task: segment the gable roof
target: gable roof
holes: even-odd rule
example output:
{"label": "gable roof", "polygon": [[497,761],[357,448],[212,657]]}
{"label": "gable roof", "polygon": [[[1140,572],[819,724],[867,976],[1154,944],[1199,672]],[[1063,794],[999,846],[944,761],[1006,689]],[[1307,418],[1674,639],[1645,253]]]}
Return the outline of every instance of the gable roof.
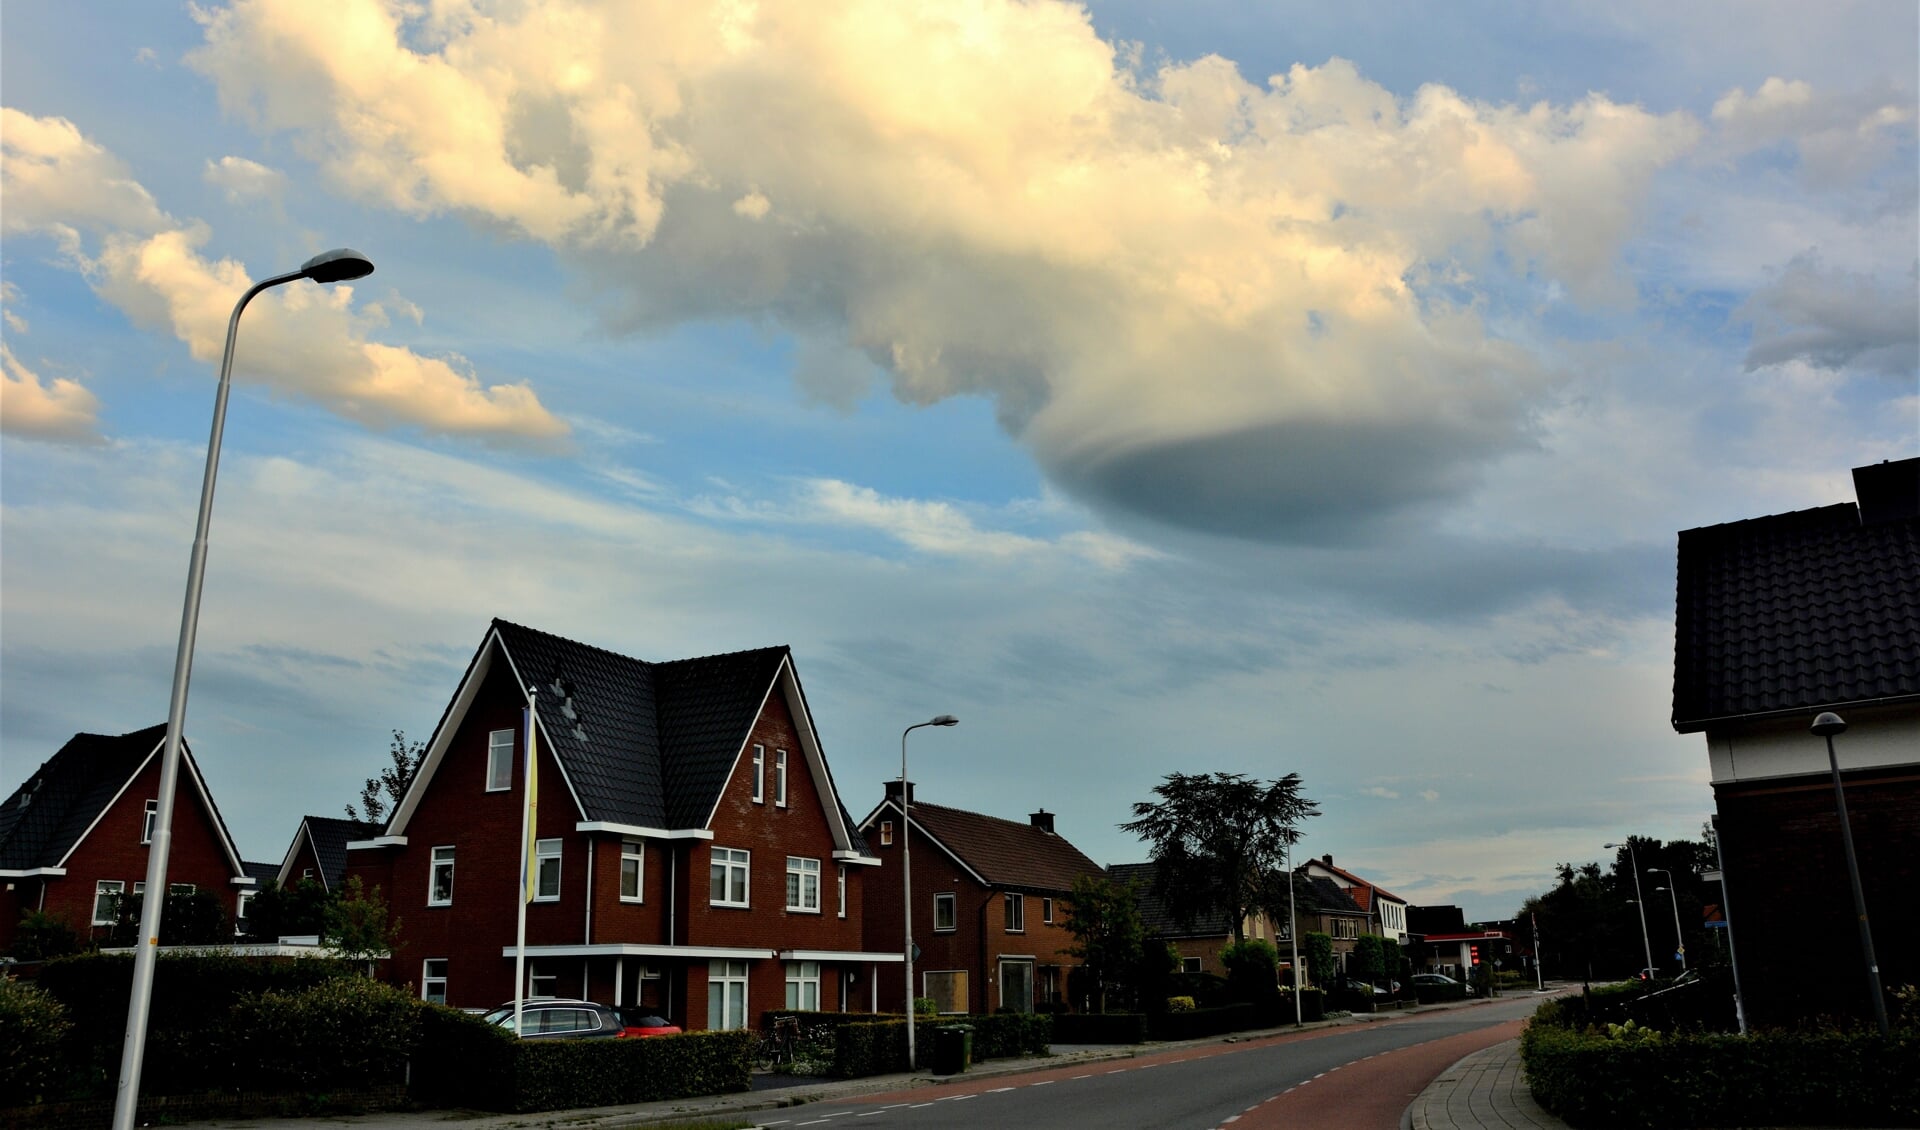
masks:
{"label": "gable roof", "polygon": [[306,815],[283,861],[270,873],[281,887],[288,885],[292,864],[303,842],[310,844],[318,865],[319,877],[324,888],[331,891],[338,887],[345,875],[348,842],[369,839],[379,834],[381,823]]}
{"label": "gable roof", "polygon": [[1297,871],[1306,882],[1298,888],[1297,897],[1302,909],[1312,912],[1341,915],[1363,915],[1368,913],[1351,897],[1351,893],[1330,878],[1304,874],[1304,867]]}
{"label": "gable roof", "polygon": [[[913,828],[933,841],[990,887],[1049,892],[1070,890],[1075,879],[1083,875],[1101,876],[1104,869],[1059,835],[1025,823],[924,802],[914,798],[911,811]],[[888,797],[859,825],[863,831],[884,811],[900,811],[894,797]]]}
{"label": "gable roof", "polygon": [[[22,783],[0,808],[0,872],[12,873],[61,868],[76,847],[161,748],[166,736],[165,723],[119,736],[78,733]],[[224,820],[203,781],[184,737],[181,743],[183,778],[206,805],[234,877],[245,873]]]}
{"label": "gable roof", "polygon": [[[1864,524],[1854,503],[1841,504],[1682,531],[1678,536],[1673,727],[1680,732],[1698,732],[1716,721],[1807,711],[1864,702],[1920,698],[1920,518],[1895,516]],[[1920,475],[1920,459],[1885,466],[1890,476]]]}
{"label": "gable roof", "polygon": [[648,662],[495,618],[430,743],[421,769],[389,822],[389,831],[402,829],[479,682],[497,656],[507,663],[517,686],[533,688],[540,740],[559,764],[582,821],[651,831],[704,829],[770,695],[785,694],[804,754],[818,779],[842,850],[867,854],[833,786],[787,647],[780,646],[667,662]]}
{"label": "gable roof", "polygon": [[1376,895],[1383,900],[1407,905],[1407,901],[1380,887],[1376,884],[1332,863],[1330,855],[1306,861],[1304,867],[1308,869],[1319,868],[1331,873],[1334,878],[1345,881],[1349,886],[1349,895],[1361,910],[1369,910]]}
{"label": "gable roof", "polygon": [[1133,886],[1142,923],[1148,932],[1166,938],[1223,936],[1232,934],[1232,924],[1226,911],[1217,908],[1195,915],[1191,923],[1182,923],[1156,889],[1158,864],[1151,862],[1110,865],[1107,869],[1108,878],[1114,883]]}

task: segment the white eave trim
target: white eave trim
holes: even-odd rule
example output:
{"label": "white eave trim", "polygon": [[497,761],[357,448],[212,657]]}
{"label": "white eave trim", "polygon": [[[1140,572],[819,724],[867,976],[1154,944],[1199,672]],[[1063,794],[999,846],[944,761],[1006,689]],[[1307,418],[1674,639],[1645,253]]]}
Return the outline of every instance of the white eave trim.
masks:
{"label": "white eave trim", "polygon": [[672,840],[714,840],[714,834],[710,829],[698,828],[672,830],[604,821],[581,821],[576,824],[576,831],[587,833],[604,833],[641,838]]}
{"label": "white eave trim", "polygon": [[778,955],[781,960],[800,961],[878,963],[904,963],[904,953],[891,952],[837,951],[792,949],[779,951]]}
{"label": "white eave trim", "polygon": [[388,847],[403,847],[408,845],[408,837],[404,835],[389,836],[384,835],[367,840],[357,841],[349,841],[346,845],[346,850],[355,850],[376,849]]}
{"label": "white eave trim", "polygon": [[837,861],[869,866],[881,866],[883,861],[878,858],[861,854],[850,850],[837,850],[832,853],[832,858]]}
{"label": "white eave trim", "polygon": [[0,869],[0,878],[26,878],[44,876],[66,876],[67,870],[63,867],[54,866],[26,869]]}
{"label": "white eave trim", "polygon": [[252,887],[257,886],[257,880],[249,875],[230,878],[230,885],[237,887]]}
{"label": "white eave trim", "polygon": [[[525,952],[528,957],[570,957],[625,956],[667,958],[754,960],[771,960],[777,955],[772,949],[708,946],[686,946],[627,943],[526,946]],[[516,946],[502,946],[502,957],[516,957]]]}

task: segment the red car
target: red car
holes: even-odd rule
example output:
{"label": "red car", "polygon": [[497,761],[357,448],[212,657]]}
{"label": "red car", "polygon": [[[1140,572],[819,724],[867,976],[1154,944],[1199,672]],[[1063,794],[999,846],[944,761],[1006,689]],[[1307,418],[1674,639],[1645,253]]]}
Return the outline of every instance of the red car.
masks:
{"label": "red car", "polygon": [[618,1009],[617,1011],[623,1026],[620,1037],[646,1037],[681,1034],[683,1030],[666,1019],[655,1014],[645,1013],[632,1009]]}

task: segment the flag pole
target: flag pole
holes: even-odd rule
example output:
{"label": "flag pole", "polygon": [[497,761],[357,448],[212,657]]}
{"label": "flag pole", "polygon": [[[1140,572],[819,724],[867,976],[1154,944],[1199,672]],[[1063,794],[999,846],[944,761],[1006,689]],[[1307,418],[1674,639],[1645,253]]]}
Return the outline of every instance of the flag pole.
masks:
{"label": "flag pole", "polygon": [[530,871],[531,860],[530,843],[538,828],[534,821],[537,805],[537,754],[535,736],[537,725],[537,687],[528,687],[528,703],[522,712],[525,735],[525,754],[523,820],[520,848],[520,862],[516,941],[514,1005],[514,1030],[517,1038],[523,1034],[522,1027],[526,980],[525,963],[526,917],[534,879]]}

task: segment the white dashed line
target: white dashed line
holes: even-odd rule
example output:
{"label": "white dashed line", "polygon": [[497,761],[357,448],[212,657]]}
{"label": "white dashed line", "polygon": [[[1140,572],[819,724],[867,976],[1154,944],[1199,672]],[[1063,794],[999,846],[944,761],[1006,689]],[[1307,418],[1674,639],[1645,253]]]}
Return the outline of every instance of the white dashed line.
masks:
{"label": "white dashed line", "polygon": [[1239,1115],[1232,1115],[1223,1120],[1222,1125],[1226,1125],[1238,1121],[1241,1116]]}
{"label": "white dashed line", "polygon": [[886,1113],[884,1110],[875,1110],[861,1113],[856,1117],[870,1117],[880,1115]]}
{"label": "white dashed line", "polygon": [[1028,1084],[1031,1087],[1049,1085],[1053,1084],[1057,1080],[1043,1080]]}
{"label": "white dashed line", "polygon": [[1083,1074],[1071,1077],[1070,1081],[1086,1079],[1091,1077],[1091,1074]]}
{"label": "white dashed line", "polygon": [[919,1109],[931,1106],[934,1103],[927,1103],[911,1104],[911,1109]]}
{"label": "white dashed line", "polygon": [[1123,1073],[1129,1069],[1125,1068],[1120,1068],[1107,1071],[1106,1074],[1110,1075],[1115,1074]]}
{"label": "white dashed line", "polygon": [[1328,1072],[1323,1072],[1318,1074],[1312,1078],[1317,1079],[1324,1077]]}
{"label": "white dashed line", "polygon": [[1010,1092],[1016,1088],[1009,1086],[991,1089],[985,1093],[999,1093]]}

